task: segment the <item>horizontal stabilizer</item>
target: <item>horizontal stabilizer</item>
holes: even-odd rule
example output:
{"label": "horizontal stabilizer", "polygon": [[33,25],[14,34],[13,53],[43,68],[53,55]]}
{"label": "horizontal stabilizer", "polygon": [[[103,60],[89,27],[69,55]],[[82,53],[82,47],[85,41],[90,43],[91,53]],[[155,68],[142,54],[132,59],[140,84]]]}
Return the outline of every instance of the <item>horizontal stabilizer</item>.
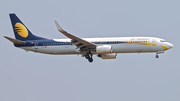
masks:
{"label": "horizontal stabilizer", "polygon": [[5,36],[4,37],[15,44],[26,44],[26,42],[15,39]]}

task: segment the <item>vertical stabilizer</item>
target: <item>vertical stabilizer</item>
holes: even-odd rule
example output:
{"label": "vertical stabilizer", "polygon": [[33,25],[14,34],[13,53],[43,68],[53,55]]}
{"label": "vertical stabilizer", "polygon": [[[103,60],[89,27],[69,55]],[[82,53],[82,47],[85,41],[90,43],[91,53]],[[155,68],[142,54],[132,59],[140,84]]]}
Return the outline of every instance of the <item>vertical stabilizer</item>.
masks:
{"label": "vertical stabilizer", "polygon": [[16,15],[17,14],[12,14],[14,13],[10,14],[9,15],[11,20],[12,26],[15,36],[16,39],[24,41],[29,40],[39,40],[44,39],[46,38],[39,37],[32,34],[31,32],[24,24]]}

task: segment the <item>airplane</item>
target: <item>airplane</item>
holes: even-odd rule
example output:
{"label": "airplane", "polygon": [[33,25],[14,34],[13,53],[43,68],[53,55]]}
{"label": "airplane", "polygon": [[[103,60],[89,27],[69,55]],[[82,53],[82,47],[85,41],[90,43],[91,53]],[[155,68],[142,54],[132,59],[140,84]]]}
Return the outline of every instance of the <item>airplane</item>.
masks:
{"label": "airplane", "polygon": [[167,42],[163,39],[154,37],[118,37],[98,38],[80,38],[67,32],[61,28],[57,21],[55,21],[56,26],[59,32],[60,32],[67,37],[69,38],[67,39],[49,39],[41,37],[34,35],[16,15],[15,13],[11,13],[9,14],[11,21],[13,30],[14,30],[15,39],[5,36],[4,37],[13,43],[15,47],[23,49],[26,51],[31,51],[35,52],[40,53],[55,55],[67,55],[74,54],[81,55],[87,59],[90,63],[93,62],[93,55],[96,55],[102,59],[116,59],[117,55],[117,53],[152,53],[152,52],[156,53],[155,58],[160,58],[158,54],[163,53],[167,50],[172,48],[174,44]]}

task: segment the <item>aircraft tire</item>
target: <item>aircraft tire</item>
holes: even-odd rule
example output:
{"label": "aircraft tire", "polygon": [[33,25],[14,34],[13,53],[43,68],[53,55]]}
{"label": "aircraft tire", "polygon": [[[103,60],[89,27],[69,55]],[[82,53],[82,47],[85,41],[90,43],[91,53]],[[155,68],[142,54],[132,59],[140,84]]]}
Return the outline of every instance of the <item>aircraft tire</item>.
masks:
{"label": "aircraft tire", "polygon": [[157,55],[154,57],[159,58],[159,56]]}
{"label": "aircraft tire", "polygon": [[88,60],[89,62],[93,62],[93,58],[89,58]]}

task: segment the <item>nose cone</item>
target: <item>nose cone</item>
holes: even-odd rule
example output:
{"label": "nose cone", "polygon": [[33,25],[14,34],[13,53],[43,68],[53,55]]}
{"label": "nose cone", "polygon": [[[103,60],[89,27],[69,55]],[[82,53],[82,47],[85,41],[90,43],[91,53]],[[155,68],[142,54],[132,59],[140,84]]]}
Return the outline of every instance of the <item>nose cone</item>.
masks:
{"label": "nose cone", "polygon": [[167,43],[167,48],[169,49],[173,48],[173,44],[169,43]]}

